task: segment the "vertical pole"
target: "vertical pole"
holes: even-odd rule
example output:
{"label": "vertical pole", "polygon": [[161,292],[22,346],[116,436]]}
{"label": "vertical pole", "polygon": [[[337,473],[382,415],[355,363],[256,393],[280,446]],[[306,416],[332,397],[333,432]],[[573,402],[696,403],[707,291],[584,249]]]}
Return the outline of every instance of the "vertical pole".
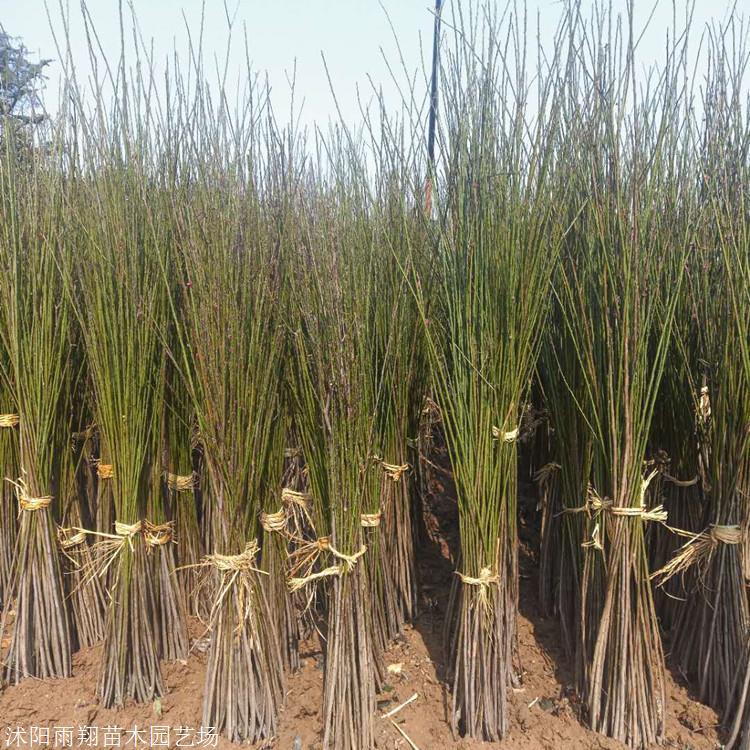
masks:
{"label": "vertical pole", "polygon": [[430,102],[428,126],[428,138],[427,142],[428,168],[425,187],[425,213],[429,217],[432,210],[432,195],[435,157],[435,135],[438,103],[439,55],[441,20],[441,15],[443,0],[435,0],[435,9],[431,80]]}

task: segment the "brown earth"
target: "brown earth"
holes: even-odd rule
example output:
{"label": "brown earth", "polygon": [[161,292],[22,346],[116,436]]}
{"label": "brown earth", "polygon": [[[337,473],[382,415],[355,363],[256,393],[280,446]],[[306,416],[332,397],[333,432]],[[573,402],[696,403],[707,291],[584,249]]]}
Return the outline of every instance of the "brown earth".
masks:
{"label": "brown earth", "polygon": [[[522,570],[521,594],[522,608],[518,623],[523,686],[514,691],[510,708],[511,732],[502,743],[484,743],[453,737],[445,717],[450,709],[450,694],[440,680],[443,668],[441,650],[443,609],[449,566],[435,565],[434,560],[421,562],[423,580],[433,580],[422,588],[422,614],[385,656],[386,665],[400,665],[400,673],[390,675],[377,707],[382,715],[417,693],[417,698],[392,718],[419,750],[437,748],[539,750],[620,748],[624,746],[587,730],[578,719],[578,708],[569,670],[560,650],[555,620],[539,618],[535,609],[535,584]],[[7,727],[74,727],[73,747],[78,746],[78,726],[98,726],[100,746],[105,746],[103,734],[107,727],[121,727],[121,747],[133,748],[132,726],[146,730],[143,747],[148,747],[149,727],[165,725],[173,729],[171,745],[175,747],[178,727],[199,727],[206,656],[201,625],[192,622],[193,650],[186,662],[163,664],[167,693],[158,705],[131,705],[119,710],[106,710],[97,705],[94,694],[101,647],[89,648],[74,655],[74,676],[68,680],[27,680],[18,686],[7,688],[0,696],[0,743],[6,747]],[[287,700],[276,738],[256,747],[304,750],[320,747],[320,704],[323,678],[321,653],[315,642],[303,646],[302,669],[289,677]],[[710,709],[692,700],[685,689],[668,676],[668,719],[665,746],[685,750],[706,750],[719,747],[716,731],[717,717]],[[389,719],[376,719],[378,748],[410,748],[409,744]],[[228,750],[234,746],[220,738],[217,746]],[[49,747],[55,747],[54,732],[50,733]]]}
{"label": "brown earth", "polygon": [[[523,687],[515,691],[510,708],[511,732],[503,743],[484,743],[453,738],[446,717],[451,697],[439,679],[442,663],[430,655],[441,639],[441,613],[436,609],[421,615],[415,628],[407,628],[402,641],[395,644],[385,656],[387,664],[401,665],[400,674],[389,675],[390,683],[380,696],[379,709],[385,713],[417,692],[418,698],[394,716],[394,720],[420,750],[435,748],[494,748],[530,750],[569,748],[619,748],[623,745],[587,730],[576,718],[578,708],[556,645],[555,622],[519,616],[519,643],[523,672]],[[7,727],[74,727],[73,746],[77,745],[78,726],[99,726],[99,746],[103,746],[106,727],[122,727],[121,746],[133,747],[132,735],[127,732],[134,726],[147,729],[156,725],[197,728],[200,723],[205,656],[200,649],[203,642],[197,638],[193,652],[186,662],[164,664],[164,677],[169,690],[159,706],[132,705],[120,710],[106,710],[97,705],[94,696],[100,649],[96,647],[80,652],[74,658],[74,678],[62,681],[27,680],[18,686],[7,688],[0,697],[0,733]],[[302,669],[289,678],[287,704],[281,718],[278,737],[258,747],[292,749],[297,736],[303,749],[320,747],[320,705],[323,675],[319,648],[309,643],[303,650]],[[686,690],[669,679],[666,747],[699,750],[720,747],[714,727],[718,719],[711,710],[691,700]],[[406,748],[410,747],[389,719],[376,720],[378,748]],[[218,747],[230,749],[233,745],[219,738]],[[54,733],[50,733],[50,747],[54,747]],[[8,736],[0,735],[4,747]]]}
{"label": "brown earth", "polygon": [[[424,494],[424,518],[419,547],[420,615],[383,657],[391,668],[383,691],[378,697],[378,716],[398,707],[416,693],[416,699],[390,718],[375,718],[377,748],[431,750],[495,748],[506,750],[612,749],[625,746],[584,728],[569,666],[561,649],[556,620],[540,617],[537,607],[536,567],[533,561],[534,539],[521,506],[521,571],[518,634],[522,687],[514,690],[509,708],[511,728],[506,740],[491,744],[453,737],[449,726],[450,694],[443,682],[442,627],[453,567],[451,562],[456,543],[456,513],[450,472],[436,466]],[[101,646],[81,651],[74,656],[74,677],[63,681],[29,679],[0,693],[0,746],[7,746],[7,727],[73,727],[72,747],[78,747],[78,726],[96,726],[100,730],[97,745],[106,747],[104,733],[107,727],[119,728],[120,747],[134,748],[133,726],[146,730],[139,747],[149,747],[150,727],[167,726],[172,729],[170,746],[177,746],[178,728],[197,729],[200,724],[207,641],[201,625],[191,621],[192,651],[186,662],[165,663],[162,670],[168,693],[155,705],[130,705],[120,710],[106,710],[96,704],[95,691]],[[300,671],[288,677],[287,698],[276,737],[255,747],[286,750],[313,750],[321,747],[322,654],[316,641],[303,645]],[[715,712],[690,698],[688,691],[667,674],[667,729],[664,747],[682,750],[707,750],[720,747]],[[197,739],[195,733],[183,732],[180,747]],[[217,747],[227,750],[235,746],[219,737]],[[51,731],[48,746],[61,746]]]}

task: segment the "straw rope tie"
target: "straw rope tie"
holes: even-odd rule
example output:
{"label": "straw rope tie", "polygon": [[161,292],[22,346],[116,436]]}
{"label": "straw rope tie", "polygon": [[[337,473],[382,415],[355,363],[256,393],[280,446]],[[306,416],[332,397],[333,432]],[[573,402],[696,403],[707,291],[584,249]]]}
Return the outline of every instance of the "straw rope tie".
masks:
{"label": "straw rope tie", "polygon": [[114,478],[114,468],[112,464],[107,464],[100,461],[97,464],[97,474],[98,478],[103,480],[110,479]]}
{"label": "straw rope tie", "polygon": [[196,487],[197,483],[194,473],[187,475],[179,475],[169,472],[166,474],[168,489],[178,493],[192,492]]}
{"label": "straw rope tie", "polygon": [[255,560],[259,551],[259,546],[257,540],[252,540],[247,543],[243,552],[236,555],[225,555],[216,553],[205,556],[201,564],[216,567],[220,572],[233,573],[239,573],[251,571],[262,573],[266,573],[255,567]]}
{"label": "straw rope tie", "polygon": [[711,416],[711,404],[708,387],[704,385],[701,387],[698,408],[698,414],[699,420],[703,423],[707,423]]}
{"label": "straw rope tie", "polygon": [[5,480],[14,486],[19,505],[20,511],[35,511],[42,510],[49,507],[53,501],[53,496],[50,495],[35,497],[29,495],[26,482],[21,477],[17,481]]}
{"label": "straw rope tie", "polygon": [[311,498],[309,494],[290,489],[291,488],[283,488],[281,494],[281,499],[284,504],[288,505],[295,504],[304,507]]}
{"label": "straw rope tie", "polygon": [[367,552],[367,546],[363,544],[355,554],[348,555],[337,550],[331,545],[329,537],[320,537],[315,543],[319,551],[329,552],[335,558],[341,561],[337,564],[327,567],[321,571],[310,573],[302,577],[293,577],[288,579],[288,588],[291,593],[298,591],[308,584],[327,577],[341,577],[352,572],[357,562]]}
{"label": "straw rope tie", "polygon": [[306,537],[305,527],[309,527],[314,530],[314,523],[311,516],[310,507],[311,496],[307,493],[284,487],[281,492],[281,499],[282,507],[285,513],[285,525],[284,532],[290,539],[294,539],[298,543]]}
{"label": "straw rope tie", "polygon": [[[116,520],[114,526],[115,532],[116,548],[118,553],[123,549],[126,543],[127,543],[133,551],[133,538],[142,532],[144,525],[141,519],[132,524],[127,524]],[[105,535],[97,534],[100,537]]]}
{"label": "straw rope tie", "polygon": [[486,566],[481,568],[478,577],[473,577],[457,571],[455,572],[463,584],[479,588],[478,597],[478,601],[486,613],[490,610],[490,599],[489,594],[490,586],[499,584],[500,579],[497,573],[492,571],[490,567]]}
{"label": "straw rope tie", "polygon": [[85,543],[87,535],[85,531],[80,529],[58,527],[58,537],[60,545],[63,550],[68,550]]}
{"label": "straw rope tie", "polygon": [[567,514],[588,513],[589,515],[597,513],[603,510],[610,510],[612,507],[612,502],[607,498],[602,498],[590,484],[587,489],[587,495],[586,500],[583,505],[574,507],[565,507],[559,514]]}
{"label": "straw rope tie", "polygon": [[399,482],[405,474],[409,471],[410,467],[408,463],[399,465],[395,464],[391,464],[384,461],[381,461],[382,468],[388,478],[395,482]]}
{"label": "straw rope tie", "polygon": [[490,567],[482,567],[478,577],[472,577],[457,571],[456,574],[462,582],[467,585],[486,587],[499,582],[499,577],[497,573],[493,573]]}
{"label": "straw rope tie", "polygon": [[266,513],[262,512],[260,515],[260,523],[265,531],[271,533],[281,533],[285,531],[287,521],[286,512],[283,508],[273,513]]}
{"label": "straw rope tie", "polygon": [[640,497],[641,503],[637,506],[615,506],[609,498],[602,498],[591,485],[588,486],[586,502],[581,506],[563,509],[560,513],[573,513],[586,512],[590,514],[605,511],[615,516],[628,517],[638,517],[645,521],[666,522],[668,515],[661,504],[649,510],[645,504],[645,496],[649,485],[658,472],[654,470],[641,484]]}
{"label": "straw rope tie", "polygon": [[716,549],[719,544],[732,545],[737,545],[743,542],[743,528],[737,524],[725,525],[714,524],[705,530],[695,534],[674,529],[679,535],[690,537],[687,541],[663,567],[651,574],[650,579],[658,579],[657,585],[661,586],[676,575],[684,573],[694,566],[704,567]]}
{"label": "straw rope tie", "polygon": [[[642,481],[640,491],[640,504],[636,506],[615,506],[609,498],[602,498],[590,484],[587,489],[587,497],[585,503],[581,506],[563,509],[560,514],[572,514],[584,512],[591,516],[597,516],[603,511],[615,516],[629,518],[638,518],[645,522],[655,522],[665,524],[669,515],[661,504],[650,509],[645,505],[645,498],[649,485],[659,472],[656,468]],[[592,532],[591,539],[582,543],[581,547],[603,550],[600,532],[600,525],[598,520]]]}
{"label": "straw rope tie", "polygon": [[357,561],[364,555],[367,550],[366,545],[362,545],[358,551],[351,555],[348,555],[337,550],[329,543],[328,550],[333,556],[341,561],[340,567],[343,568],[343,572],[348,573],[352,572]]}
{"label": "straw rope tie", "polygon": [[113,543],[118,550],[122,548],[125,542],[129,542],[132,549],[132,539],[143,531],[145,535],[147,525],[155,534],[160,532],[161,526],[140,520],[131,525],[117,521],[114,524],[114,533],[91,530],[76,526],[68,528],[58,527],[57,532],[62,548],[68,548],[83,543],[88,536],[99,538],[97,545],[109,545]]}
{"label": "straw rope tie", "polygon": [[363,513],[360,517],[360,526],[367,528],[372,528],[379,527],[380,525],[382,513],[380,511],[372,514]]}
{"label": "straw rope tie", "polygon": [[19,415],[15,414],[0,414],[0,428],[13,428],[19,425],[20,419]]}
{"label": "straw rope tie", "polygon": [[665,522],[668,517],[667,511],[660,505],[650,509],[643,505],[639,507],[620,507],[612,506],[606,509],[614,516],[637,517],[644,521]]}
{"label": "straw rope tie", "polygon": [[504,431],[495,426],[492,426],[492,435],[493,439],[507,443],[514,443],[518,438],[520,430],[518,426],[509,431]]}
{"label": "straw rope tie", "polygon": [[28,511],[35,511],[44,509],[49,507],[53,500],[53,496],[31,497],[24,495],[19,495],[19,505],[21,510]]}
{"label": "straw rope tie", "polygon": [[237,624],[234,630],[235,637],[238,637],[242,630],[243,624],[255,616],[255,598],[256,582],[247,574],[252,573],[270,575],[265,571],[258,568],[255,563],[260,548],[256,539],[247,542],[243,551],[235,555],[227,555],[216,553],[207,555],[195,566],[186,566],[204,568],[213,567],[222,574],[222,582],[216,594],[211,610],[210,622],[214,623],[219,616],[224,602],[230,597],[234,598],[237,611]]}
{"label": "straw rope tie", "polygon": [[712,540],[716,543],[720,543],[728,545],[737,545],[741,543],[743,539],[743,533],[740,525],[713,525],[710,527],[709,534]]}
{"label": "straw rope tie", "polygon": [[586,548],[592,548],[603,552],[603,547],[601,543],[600,532],[600,526],[598,522],[594,526],[590,540],[585,541],[581,543],[581,547]]}
{"label": "straw rope tie", "polygon": [[[646,506],[646,497],[649,486],[654,479],[659,473],[659,468],[655,468],[641,483],[640,494],[640,506]],[[666,522],[666,511],[664,514],[664,519]],[[658,519],[650,519],[654,521]],[[657,507],[662,508],[662,505]]]}
{"label": "straw rope tie", "polygon": [[116,536],[126,539],[138,535],[143,529],[143,522],[139,520],[132,524],[127,524],[116,520],[114,526]]}
{"label": "straw rope tie", "polygon": [[174,524],[170,521],[160,524],[155,524],[146,520],[143,525],[144,540],[147,546],[154,547],[166,545],[173,540],[173,532]]}
{"label": "straw rope tie", "polygon": [[408,463],[402,464],[394,464],[386,462],[385,460],[378,455],[373,455],[372,460],[381,466],[387,478],[395,482],[399,482],[402,478],[411,468]]}

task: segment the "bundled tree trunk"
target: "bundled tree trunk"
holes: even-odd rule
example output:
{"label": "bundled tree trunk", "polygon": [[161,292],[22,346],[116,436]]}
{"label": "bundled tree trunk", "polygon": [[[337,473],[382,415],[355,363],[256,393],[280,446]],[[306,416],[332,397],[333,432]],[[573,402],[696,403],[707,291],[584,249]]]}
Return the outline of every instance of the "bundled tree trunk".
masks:
{"label": "bundled tree trunk", "polygon": [[384,372],[392,355],[378,351],[375,326],[377,254],[372,250],[375,228],[369,216],[363,174],[342,143],[333,139],[329,146],[333,164],[347,179],[329,188],[325,182],[309,186],[302,212],[301,236],[291,233],[285,244],[287,258],[301,243],[306,249],[302,265],[290,265],[295,317],[291,340],[295,363],[290,380],[292,402],[309,480],[315,540],[299,546],[291,560],[290,590],[303,593],[310,603],[320,594],[326,617],[323,623],[325,664],[323,710],[323,747],[370,750],[374,743],[373,721],[377,675],[376,660],[388,636],[388,622],[373,620],[373,609],[386,600],[393,602],[393,582],[385,566],[381,501],[382,467],[377,444],[377,418]]}
{"label": "bundled tree trunk", "polygon": [[104,707],[121,706],[128,700],[150,702],[164,693],[159,661],[164,645],[161,612],[162,601],[173,601],[174,577],[161,576],[157,587],[150,551],[153,534],[149,512],[149,500],[161,492],[161,466],[160,447],[164,354],[162,338],[168,308],[160,273],[170,246],[166,231],[150,221],[145,207],[157,196],[147,197],[148,154],[130,151],[127,119],[138,115],[129,111],[109,132],[102,123],[85,131],[91,159],[95,148],[88,139],[100,138],[114,149],[105,165],[96,165],[96,179],[87,179],[84,174],[71,176],[71,191],[78,196],[78,211],[69,218],[66,234],[68,264],[63,270],[81,328],[94,395],[94,414],[99,433],[100,456],[96,466],[98,486],[97,530],[92,530],[94,569],[109,592],[97,695]]}
{"label": "bundled tree trunk", "polygon": [[[88,512],[88,498],[85,494],[88,484],[80,474],[89,472],[85,454],[89,447],[89,440],[84,440],[80,449],[70,455],[67,468],[63,472],[61,484],[61,494],[65,501],[62,526],[58,528],[58,542],[61,552],[66,595],[70,605],[71,619],[77,645],[83,648],[94,645],[103,639],[106,607],[106,591],[97,572],[96,563],[85,531],[90,525],[90,516]],[[87,522],[82,519],[88,517]]]}
{"label": "bundled tree trunk", "polygon": [[208,84],[197,70],[196,117],[182,113],[181,129],[197,142],[210,132],[211,150],[227,156],[216,161],[207,153],[171,153],[177,173],[197,171],[197,179],[179,186],[185,199],[166,212],[176,237],[176,252],[164,269],[164,284],[169,293],[175,341],[171,361],[182,382],[195,423],[201,455],[200,487],[205,554],[198,567],[197,597],[208,600],[210,637],[203,703],[203,722],[235,742],[259,742],[274,736],[284,695],[284,661],[279,629],[279,613],[284,611],[283,572],[270,562],[272,541],[263,532],[261,514],[270,510],[280,488],[283,456],[275,431],[281,421],[283,333],[278,305],[280,297],[277,221],[280,209],[274,191],[263,192],[260,150],[272,136],[253,114],[257,92],[251,82],[247,91],[247,110],[238,115],[223,100],[214,107],[208,104]]}
{"label": "bundled tree trunk", "polygon": [[[14,508],[15,496],[12,485],[4,481],[0,491],[0,611],[7,607],[13,554],[17,529],[16,513]],[[0,472],[5,476],[18,476],[18,438],[17,431],[19,416],[7,410],[11,399],[4,394],[0,406],[0,410],[5,409],[0,415]]]}
{"label": "bundled tree trunk", "polygon": [[[687,601],[675,624],[675,656],[697,686],[699,696],[722,711],[729,730],[727,747],[750,747],[750,717],[748,628],[750,617],[743,567],[744,526],[748,517],[747,487],[750,407],[750,348],[747,341],[750,328],[750,261],[748,237],[750,218],[746,201],[750,174],[744,157],[749,115],[740,100],[748,51],[746,34],[734,39],[736,28],[732,21],[726,28],[711,28],[707,43],[709,64],[703,104],[707,114],[702,124],[699,168],[702,179],[696,189],[702,218],[693,242],[693,263],[689,269],[693,313],[685,355],[693,376],[693,404],[699,448],[699,472],[705,504],[701,530],[689,538],[661,571],[664,578],[680,574],[688,583]],[[688,632],[693,632],[692,648],[687,648]]]}
{"label": "bundled tree trunk", "polygon": [[[452,694],[451,722],[455,731],[483,740],[501,740],[509,730],[507,705],[509,689],[519,681],[516,660],[517,571],[517,448],[523,404],[534,371],[561,234],[553,216],[554,190],[550,158],[558,142],[558,106],[553,72],[539,80],[540,116],[532,125],[528,144],[516,124],[524,119],[525,61],[521,48],[499,44],[500,32],[491,14],[482,37],[483,54],[480,63],[474,52],[477,42],[467,30],[444,65],[444,123],[439,134],[445,141],[446,165],[436,193],[439,220],[432,230],[432,264],[418,275],[413,286],[424,328],[435,399],[439,404],[457,494],[461,550],[447,616],[445,639]],[[521,20],[510,14],[508,27],[520,33]],[[550,64],[552,71],[558,63],[556,52]]]}
{"label": "bundled tree trunk", "polygon": [[[57,542],[56,521],[61,512],[60,473],[63,462],[59,446],[68,444],[70,414],[65,409],[71,384],[70,351],[71,316],[58,268],[62,218],[60,198],[64,180],[56,165],[48,163],[39,153],[21,168],[13,139],[4,139],[0,167],[0,267],[3,281],[0,287],[0,375],[9,397],[10,410],[3,418],[2,437],[5,457],[12,459],[14,450],[8,442],[17,438],[18,474],[10,478],[18,504],[18,526],[9,578],[4,579],[4,601],[14,603],[15,617],[10,625],[7,605],[0,626],[0,643],[11,629],[9,647],[2,655],[2,682],[16,683],[25,677],[70,677],[73,643]],[[8,516],[6,488],[2,491],[3,515]],[[11,524],[4,541],[10,541],[13,528]],[[50,134],[52,143],[58,143],[54,133]],[[12,462],[5,469],[16,468]]]}

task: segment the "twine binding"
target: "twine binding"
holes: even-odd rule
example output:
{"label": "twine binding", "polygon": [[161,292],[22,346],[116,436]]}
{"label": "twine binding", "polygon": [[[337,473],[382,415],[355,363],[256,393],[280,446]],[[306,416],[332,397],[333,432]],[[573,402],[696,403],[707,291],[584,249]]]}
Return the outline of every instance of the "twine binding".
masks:
{"label": "twine binding", "polygon": [[5,480],[14,486],[20,510],[32,512],[47,508],[53,503],[53,496],[49,495],[34,497],[29,495],[27,485],[23,478],[18,478],[17,481],[7,479]]}
{"label": "twine binding", "polygon": [[194,473],[187,475],[178,475],[170,472],[166,472],[166,478],[168,489],[178,493],[191,492],[196,488],[197,484],[196,478]]}
{"label": "twine binding", "polygon": [[741,526],[736,525],[712,525],[709,532],[710,536],[716,543],[720,543],[728,545],[736,545],[741,543],[743,538]]}
{"label": "twine binding", "polygon": [[24,511],[35,511],[44,509],[50,506],[53,500],[53,496],[32,497],[24,495],[20,495],[18,497],[20,509]]}
{"label": "twine binding", "polygon": [[458,576],[462,583],[468,586],[479,587],[478,598],[479,604],[488,615],[490,604],[489,590],[491,586],[499,583],[500,579],[497,573],[493,571],[490,567],[486,566],[480,569],[479,575],[475,577],[456,571],[456,575]]}
{"label": "twine binding", "polygon": [[260,523],[264,530],[269,533],[283,533],[286,529],[287,518],[285,509],[281,508],[280,510],[270,513],[260,512]]}
{"label": "twine binding", "polygon": [[380,462],[387,478],[395,482],[399,482],[406,473],[410,470],[410,466],[408,463],[402,464],[391,464],[381,460]]}
{"label": "twine binding", "polygon": [[97,467],[97,474],[98,478],[103,480],[112,479],[114,476],[114,468],[112,464],[108,464],[104,463],[100,460],[98,460],[96,465]]}
{"label": "twine binding", "polygon": [[710,420],[711,414],[711,404],[708,386],[705,385],[700,388],[700,394],[698,406],[698,418],[704,425]]}
{"label": "twine binding", "polygon": [[[355,554],[348,555],[339,551],[331,545],[329,537],[322,537],[309,544],[317,548],[307,560],[307,573],[299,577],[290,576],[288,580],[288,588],[291,593],[298,591],[310,583],[328,577],[341,577],[352,572],[357,562],[367,552],[367,546],[363,544]],[[329,566],[319,572],[311,572],[312,566],[321,552],[329,552],[332,556],[340,561],[337,565]]]}
{"label": "twine binding", "polygon": [[482,567],[478,577],[472,577],[466,574],[456,571],[456,574],[462,582],[467,585],[486,587],[499,582],[499,577],[497,573],[493,573],[490,567]]}
{"label": "twine binding", "polygon": [[281,492],[281,502],[286,515],[286,532],[289,538],[296,543],[304,542],[306,526],[314,530],[314,523],[310,513],[309,504],[312,498],[308,493],[302,492],[284,487]]}
{"label": "twine binding", "polygon": [[592,534],[590,539],[581,543],[581,547],[586,548],[590,548],[598,550],[603,552],[603,547],[601,543],[600,532],[600,526],[598,522],[596,522],[592,531]]}
{"label": "twine binding", "polygon": [[[298,539],[300,546],[288,553],[288,558],[291,563],[288,576],[290,580],[296,578],[305,578],[310,575],[321,553],[330,550],[330,539],[326,536],[310,540]],[[303,573],[299,577],[297,573]]]}
{"label": "twine binding", "polygon": [[74,555],[73,549],[86,543],[86,532],[82,530],[74,528],[57,526],[57,537],[61,552],[73,566],[80,569],[81,565]]}
{"label": "twine binding", "polygon": [[165,545],[173,541],[174,522],[170,521],[160,524],[153,523],[146,519],[143,523],[143,532],[145,544],[149,547],[156,547]]}
{"label": "twine binding", "polygon": [[118,521],[114,521],[115,533],[114,537],[118,542],[117,552],[127,542],[133,549],[133,538],[142,532],[144,528],[144,524],[142,520],[139,520],[132,524],[128,524]]}
{"label": "twine binding", "polygon": [[665,523],[668,515],[661,504],[648,510],[645,503],[645,495],[650,483],[658,472],[654,470],[641,484],[640,497],[641,503],[637,506],[615,506],[609,498],[602,498],[592,485],[588,484],[586,502],[581,506],[563,509],[559,514],[572,514],[585,512],[591,515],[605,511],[615,516],[628,517],[637,517],[642,520]]}
{"label": "twine binding", "polygon": [[661,586],[676,575],[683,574],[697,564],[700,569],[704,568],[719,544],[732,545],[742,544],[743,538],[743,528],[737,524],[727,525],[714,524],[700,532],[693,534],[675,529],[680,535],[689,537],[688,541],[679,548],[675,554],[663,567],[651,574],[650,578],[657,581],[657,585]]}
{"label": "twine binding", "polygon": [[399,482],[402,478],[411,468],[408,463],[402,464],[394,464],[386,462],[383,458],[378,455],[373,455],[372,460],[381,466],[387,478],[395,482]]}
{"label": "twine binding", "polygon": [[495,426],[492,426],[492,435],[493,439],[507,443],[514,443],[518,438],[520,430],[519,425],[512,430],[508,431],[504,431]]}
{"label": "twine binding", "polygon": [[281,494],[281,499],[283,503],[287,505],[292,504],[300,505],[302,507],[306,507],[311,498],[310,494],[290,489],[292,488],[283,488]]}
{"label": "twine binding", "polygon": [[[638,518],[643,521],[660,523],[666,526],[668,515],[662,504],[649,509],[645,502],[648,487],[658,473],[658,469],[654,469],[647,477],[642,480],[640,490],[640,502],[638,506],[615,506],[609,498],[602,498],[590,483],[587,488],[587,495],[585,503],[581,506],[563,509],[559,514],[574,514],[584,512],[591,518],[596,517],[602,512],[606,512],[614,516],[630,518]],[[601,541],[600,526],[598,519],[593,530],[591,539],[582,543],[583,548],[592,548],[603,551],[603,547]]]}
{"label": "twine binding", "polygon": [[221,572],[237,574],[250,571],[266,575],[269,574],[255,567],[255,561],[259,551],[259,546],[257,540],[252,540],[247,542],[243,552],[235,555],[225,555],[216,553],[205,555],[201,562],[195,567],[214,567]]}
{"label": "twine binding", "polygon": [[[58,530],[58,538],[61,538],[61,533],[66,537],[66,541],[61,540],[61,545],[64,551],[82,543],[89,536],[97,538],[91,549],[99,554],[83,567],[86,582],[98,577],[103,577],[118,558],[127,543],[133,551],[133,538],[140,534],[144,528],[144,522],[140,520],[132,524],[115,521],[113,533],[90,530],[80,527]],[[72,536],[68,536],[70,531],[75,532]]]}
{"label": "twine binding", "polygon": [[20,419],[19,415],[10,413],[8,414],[0,414],[0,428],[13,428],[19,425]]}
{"label": "twine binding", "polygon": [[[200,563],[184,567],[214,568],[223,576],[220,586],[216,589],[209,619],[210,627],[215,623],[220,614],[222,605],[227,597],[234,597],[237,614],[237,624],[235,630],[235,637],[240,634],[245,623],[252,618],[255,606],[255,579],[249,574],[254,573],[265,575],[270,575],[256,566],[256,560],[260,549],[257,540],[249,540],[241,553],[234,555],[227,555],[215,553],[204,556]],[[198,585],[199,590],[203,588],[211,578],[206,574]]]}
{"label": "twine binding", "polygon": [[380,511],[372,514],[362,513],[360,517],[360,525],[365,528],[372,528],[379,527],[380,525],[382,513]]}
{"label": "twine binding", "polygon": [[60,545],[63,550],[69,550],[84,543],[86,540],[86,532],[78,528],[58,527],[57,533]]}

